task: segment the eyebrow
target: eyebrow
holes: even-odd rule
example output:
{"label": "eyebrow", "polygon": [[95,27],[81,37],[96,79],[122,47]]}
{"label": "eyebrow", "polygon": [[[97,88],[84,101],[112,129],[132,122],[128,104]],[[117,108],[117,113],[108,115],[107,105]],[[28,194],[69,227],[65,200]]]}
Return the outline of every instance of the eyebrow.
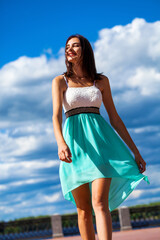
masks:
{"label": "eyebrow", "polygon": [[[75,42],[72,44],[78,44],[76,43],[81,44],[79,42]],[[68,46],[70,44],[65,45]]]}

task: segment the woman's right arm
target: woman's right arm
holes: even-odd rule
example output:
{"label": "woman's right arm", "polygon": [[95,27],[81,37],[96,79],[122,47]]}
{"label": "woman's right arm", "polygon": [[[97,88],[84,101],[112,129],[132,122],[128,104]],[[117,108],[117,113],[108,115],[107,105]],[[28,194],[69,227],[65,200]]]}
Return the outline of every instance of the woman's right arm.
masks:
{"label": "woman's right arm", "polygon": [[64,139],[62,132],[62,104],[63,98],[64,84],[63,80],[61,76],[56,76],[52,81],[52,90],[53,108],[53,114],[52,118],[53,124],[54,134],[57,142],[58,148],[58,153],[60,160],[68,162],[71,162],[71,153],[69,148]]}

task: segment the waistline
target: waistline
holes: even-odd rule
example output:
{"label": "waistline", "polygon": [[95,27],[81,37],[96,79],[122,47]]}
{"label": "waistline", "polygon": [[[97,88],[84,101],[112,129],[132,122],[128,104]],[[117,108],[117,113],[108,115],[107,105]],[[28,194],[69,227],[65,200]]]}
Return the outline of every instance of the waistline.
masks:
{"label": "waistline", "polygon": [[67,119],[70,115],[71,116],[81,113],[93,113],[100,114],[99,108],[97,107],[77,107],[79,108],[75,108],[70,110],[66,112],[65,113]]}

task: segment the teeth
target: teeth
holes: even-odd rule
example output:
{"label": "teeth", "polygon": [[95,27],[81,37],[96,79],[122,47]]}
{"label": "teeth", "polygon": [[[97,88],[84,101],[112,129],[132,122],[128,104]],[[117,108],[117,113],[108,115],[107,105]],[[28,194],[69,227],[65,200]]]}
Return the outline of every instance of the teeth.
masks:
{"label": "teeth", "polygon": [[76,54],[73,53],[69,53],[71,54],[67,54],[71,56]]}

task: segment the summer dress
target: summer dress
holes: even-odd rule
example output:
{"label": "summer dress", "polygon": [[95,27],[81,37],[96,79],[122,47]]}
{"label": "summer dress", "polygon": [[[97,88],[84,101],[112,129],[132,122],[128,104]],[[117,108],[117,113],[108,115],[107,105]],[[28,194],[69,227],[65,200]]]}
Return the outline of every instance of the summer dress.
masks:
{"label": "summer dress", "polygon": [[[92,192],[91,185],[92,181],[98,178],[112,178],[109,193],[109,209],[111,211],[118,207],[131,193],[139,183],[143,180],[150,184],[148,177],[140,173],[138,166],[130,151],[120,137],[112,127],[102,116],[99,110],[102,103],[102,94],[99,88],[94,85],[86,87],[69,87],[66,77],[64,76],[67,86],[68,86],[63,96],[63,107],[66,118],[63,127],[63,136],[72,154],[72,162],[70,163],[60,161],[59,173],[63,196],[67,200],[72,201],[76,206],[76,204],[71,191],[83,184],[89,183],[91,196]],[[92,206],[92,212],[94,216],[95,214]]]}

